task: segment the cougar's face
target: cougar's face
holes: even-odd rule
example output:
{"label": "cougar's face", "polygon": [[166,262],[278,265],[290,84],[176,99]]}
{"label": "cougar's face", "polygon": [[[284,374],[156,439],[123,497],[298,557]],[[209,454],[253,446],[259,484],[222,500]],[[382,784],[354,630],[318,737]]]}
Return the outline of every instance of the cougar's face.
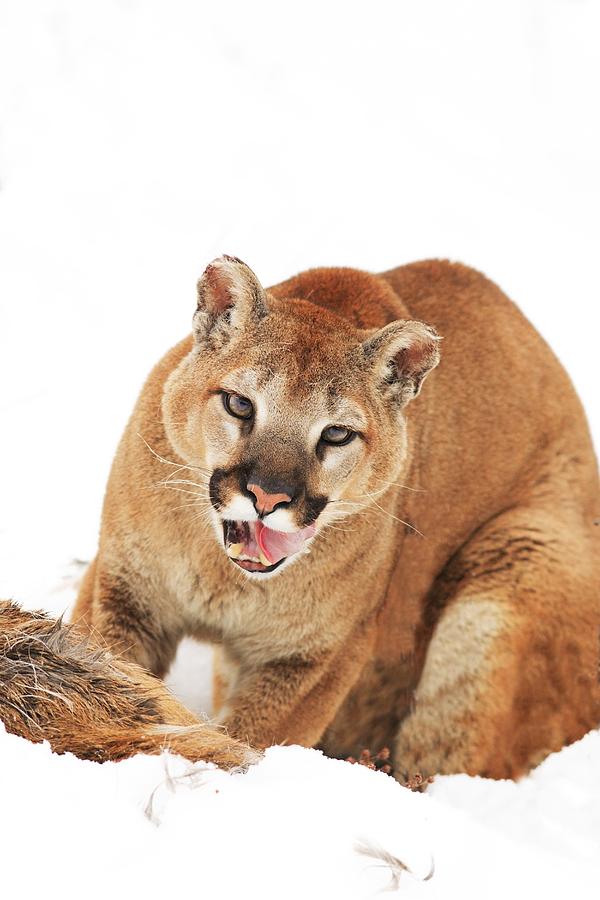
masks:
{"label": "cougar's face", "polygon": [[228,314],[207,327],[202,306],[195,317],[197,344],[171,376],[164,392],[163,417],[170,442],[188,464],[202,466],[207,474],[211,516],[219,540],[232,563],[254,577],[265,577],[304,555],[323,528],[336,519],[350,515],[369,505],[399,473],[406,454],[405,426],[399,403],[387,398],[364,345],[365,333],[330,313],[302,301],[277,301],[262,294],[265,306],[258,315],[242,317],[229,301],[230,296],[209,268],[205,293],[217,293]]}

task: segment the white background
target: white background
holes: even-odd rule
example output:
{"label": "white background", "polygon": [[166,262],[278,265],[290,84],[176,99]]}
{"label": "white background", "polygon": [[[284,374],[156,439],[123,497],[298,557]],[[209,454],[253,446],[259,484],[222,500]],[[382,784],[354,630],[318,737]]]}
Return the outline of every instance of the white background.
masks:
{"label": "white background", "polygon": [[[432,255],[459,259],[483,270],[519,303],[566,364],[599,432],[597,342],[600,181],[598,112],[600,5],[593,0],[504,0],[500,2],[427,0],[362,3],[116,2],[3,0],[0,6],[0,335],[1,481],[4,537],[26,530],[32,564],[48,540],[59,542],[63,557],[93,554],[102,493],[113,450],[143,379],[156,359],[188,330],[195,301],[195,281],[209,260],[224,251],[242,257],[267,285],[312,265],[341,264],[376,270]],[[20,594],[24,583],[12,573],[2,590]]]}

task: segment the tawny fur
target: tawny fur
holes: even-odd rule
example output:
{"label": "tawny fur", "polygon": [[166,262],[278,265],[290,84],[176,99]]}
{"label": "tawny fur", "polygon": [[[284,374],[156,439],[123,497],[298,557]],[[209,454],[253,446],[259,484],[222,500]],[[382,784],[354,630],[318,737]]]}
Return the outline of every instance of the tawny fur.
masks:
{"label": "tawny fur", "polygon": [[75,627],[51,619],[43,613],[28,613],[9,601],[0,601],[0,718],[9,732],[36,742],[47,740],[56,753],[70,752],[81,758],[101,762],[126,758],[138,753],[155,754],[168,750],[194,761],[206,760],[227,768],[246,765],[257,760],[258,754],[246,746],[230,738],[221,730],[201,722],[169,693],[161,681],[145,672],[133,663],[117,658],[106,650],[90,644],[89,638]]}
{"label": "tawny fur", "polygon": [[[419,262],[377,276],[349,269],[310,270],[265,292],[243,263],[220,260],[211,266],[200,284],[194,334],[167,353],[148,378],[117,451],[106,494],[99,550],[81,589],[75,616],[140,664],[164,675],[182,636],[189,634],[219,645],[215,695],[230,734],[262,747],[278,741],[321,746],[330,755],[354,755],[363,747],[393,746],[394,769],[401,775],[461,772],[516,778],[549,753],[578,738],[600,721],[598,670],[600,622],[600,498],[597,466],[585,417],[568,377],[541,337],[495,285],[471,268],[442,261]],[[249,578],[228,560],[211,522],[208,482],[220,468],[220,508],[240,508],[233,474],[250,458],[266,472],[297,479],[306,489],[290,513],[299,528],[310,513],[308,494],[334,498],[343,517],[331,517],[331,501],[317,520],[318,533],[309,551],[267,579]],[[362,419],[366,440],[319,461],[309,448],[312,433],[341,402]],[[214,397],[233,380],[235,391],[257,398],[264,424],[238,433]],[[423,379],[438,360],[434,326],[443,339],[442,359],[415,400]],[[580,328],[565,315],[565,328]]]}

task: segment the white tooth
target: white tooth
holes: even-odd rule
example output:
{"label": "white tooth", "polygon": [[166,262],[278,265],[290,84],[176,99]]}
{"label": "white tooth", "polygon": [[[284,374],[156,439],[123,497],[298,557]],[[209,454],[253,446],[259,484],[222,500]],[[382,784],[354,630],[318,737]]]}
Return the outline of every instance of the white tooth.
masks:
{"label": "white tooth", "polygon": [[263,565],[267,567],[272,565],[272,564],[267,558],[262,551],[261,551],[259,555],[259,560]]}
{"label": "white tooth", "polygon": [[243,548],[243,543],[235,543],[237,544],[232,544],[228,546],[227,551],[229,556],[233,558],[237,558],[241,555]]}

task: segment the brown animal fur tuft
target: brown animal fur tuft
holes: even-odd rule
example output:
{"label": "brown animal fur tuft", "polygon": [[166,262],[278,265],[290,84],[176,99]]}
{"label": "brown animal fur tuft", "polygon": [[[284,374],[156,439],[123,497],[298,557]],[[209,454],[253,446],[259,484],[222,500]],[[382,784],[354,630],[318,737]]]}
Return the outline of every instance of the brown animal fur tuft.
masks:
{"label": "brown animal fur tuft", "polygon": [[201,722],[169,693],[163,683],[134,664],[112,655],[108,650],[93,646],[88,638],[75,627],[50,618],[41,612],[28,613],[9,601],[0,601],[0,718],[9,732],[36,742],[47,740],[56,753],[70,752],[81,758],[100,762],[123,759],[138,753],[156,754],[168,750],[193,760],[206,760],[227,768],[246,765],[258,759],[258,754],[243,744],[228,737],[224,731]]}

